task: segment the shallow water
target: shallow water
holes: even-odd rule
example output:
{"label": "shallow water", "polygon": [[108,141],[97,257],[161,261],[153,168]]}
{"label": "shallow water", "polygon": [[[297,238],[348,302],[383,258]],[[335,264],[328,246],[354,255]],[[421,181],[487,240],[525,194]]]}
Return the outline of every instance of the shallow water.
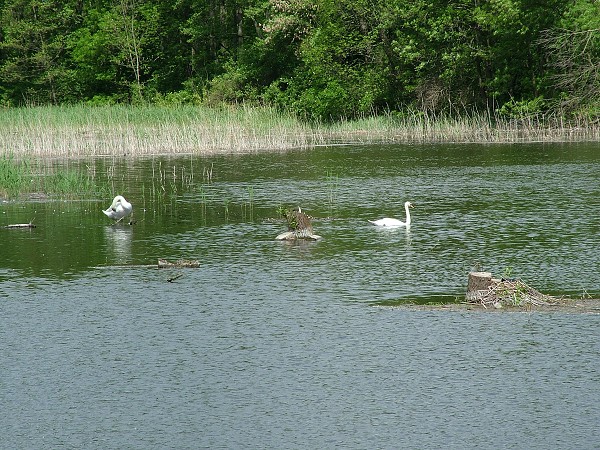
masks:
{"label": "shallow water", "polygon": [[[421,311],[392,307],[411,301],[449,301],[464,296],[467,272],[474,267],[517,276],[545,293],[600,295],[599,267],[600,153],[597,144],[566,145],[337,147],[290,153],[124,161],[95,160],[92,168],[134,204],[136,225],[112,225],[100,212],[111,201],[0,203],[0,225],[33,221],[38,227],[30,230],[0,230],[0,354],[2,405],[3,448],[597,448],[600,437],[599,315],[590,314]],[[276,207],[300,204],[312,217],[321,241],[294,245],[272,240],[286,226],[276,218]],[[403,201],[415,203],[411,230],[379,230],[366,221],[384,215],[403,218]],[[200,269],[153,269],[158,258],[200,260]],[[176,195],[155,196],[162,188]],[[159,170],[168,175],[157,182]]]}

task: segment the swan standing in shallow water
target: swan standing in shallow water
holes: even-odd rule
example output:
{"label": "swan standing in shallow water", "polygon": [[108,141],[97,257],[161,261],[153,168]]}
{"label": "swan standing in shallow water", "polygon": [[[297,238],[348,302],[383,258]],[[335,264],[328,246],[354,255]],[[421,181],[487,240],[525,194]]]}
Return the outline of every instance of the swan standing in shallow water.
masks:
{"label": "swan standing in shallow water", "polygon": [[110,218],[115,220],[118,222],[124,218],[132,213],[132,206],[122,195],[117,195],[114,199],[111,205],[108,209],[104,210],[103,209],[103,213]]}
{"label": "swan standing in shallow water", "polygon": [[411,218],[409,208],[412,208],[413,206],[411,202],[408,201],[404,203],[406,215],[406,222],[403,222],[397,219],[391,218],[383,218],[378,220],[372,221],[368,221],[376,226],[391,227],[410,227],[411,222]]}

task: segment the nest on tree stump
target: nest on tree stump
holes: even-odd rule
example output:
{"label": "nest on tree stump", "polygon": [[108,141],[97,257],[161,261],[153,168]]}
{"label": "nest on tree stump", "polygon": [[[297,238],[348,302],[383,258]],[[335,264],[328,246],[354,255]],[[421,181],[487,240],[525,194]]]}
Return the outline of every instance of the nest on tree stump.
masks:
{"label": "nest on tree stump", "polygon": [[491,273],[487,272],[471,272],[469,275],[469,284],[466,296],[466,302],[480,304],[485,308],[489,307],[500,308],[506,306],[520,307],[548,305],[555,304],[554,297],[544,294],[529,286],[520,279],[500,279],[492,278]]}
{"label": "nest on tree stump", "polygon": [[321,238],[320,236],[314,234],[312,224],[311,222],[312,218],[302,211],[300,207],[292,209],[284,210],[281,211],[287,222],[288,227],[288,231],[277,236],[276,240],[293,240],[302,239],[317,240]]}

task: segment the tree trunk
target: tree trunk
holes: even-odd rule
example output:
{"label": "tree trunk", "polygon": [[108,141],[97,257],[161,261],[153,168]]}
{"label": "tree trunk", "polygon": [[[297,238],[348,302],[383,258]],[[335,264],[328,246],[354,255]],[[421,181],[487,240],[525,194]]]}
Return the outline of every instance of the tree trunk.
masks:
{"label": "tree trunk", "polygon": [[476,300],[478,296],[479,291],[484,291],[488,290],[492,283],[492,274],[489,272],[470,272],[468,279],[468,286],[466,296],[466,300],[469,302]]}

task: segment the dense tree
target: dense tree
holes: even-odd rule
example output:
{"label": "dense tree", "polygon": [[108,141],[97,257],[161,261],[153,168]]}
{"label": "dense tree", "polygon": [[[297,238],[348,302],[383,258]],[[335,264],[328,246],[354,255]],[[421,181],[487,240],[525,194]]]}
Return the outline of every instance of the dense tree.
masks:
{"label": "dense tree", "polygon": [[0,77],[3,97],[19,102],[42,103],[58,103],[70,98],[76,99],[79,95],[74,73],[70,65],[67,50],[67,41],[69,32],[77,27],[81,19],[81,5],[77,0],[67,1],[7,0],[3,5],[0,24],[2,28],[0,47],[1,55]]}
{"label": "dense tree", "polygon": [[117,100],[126,99],[130,101],[138,101],[142,99],[147,83],[158,69],[157,61],[162,54],[161,44],[161,16],[156,5],[136,0],[118,0],[108,7],[88,10],[83,26],[70,34],[71,56],[78,70],[78,78],[85,82],[87,96],[114,96]]}
{"label": "dense tree", "polygon": [[101,0],[85,1],[0,0],[0,99],[6,106],[31,103],[183,101],[272,103],[308,117],[328,120],[408,107],[427,112],[453,113],[474,108],[493,108],[511,112],[517,111],[516,105],[540,108],[555,104],[593,111],[599,100],[600,6],[596,0],[494,0]]}
{"label": "dense tree", "polygon": [[551,85],[556,91],[554,98],[560,107],[570,111],[585,108],[595,109],[597,114],[600,106],[600,2],[593,0],[579,0],[574,3],[572,8],[566,11],[558,27],[543,30],[540,41],[546,53],[551,71],[550,78]]}

